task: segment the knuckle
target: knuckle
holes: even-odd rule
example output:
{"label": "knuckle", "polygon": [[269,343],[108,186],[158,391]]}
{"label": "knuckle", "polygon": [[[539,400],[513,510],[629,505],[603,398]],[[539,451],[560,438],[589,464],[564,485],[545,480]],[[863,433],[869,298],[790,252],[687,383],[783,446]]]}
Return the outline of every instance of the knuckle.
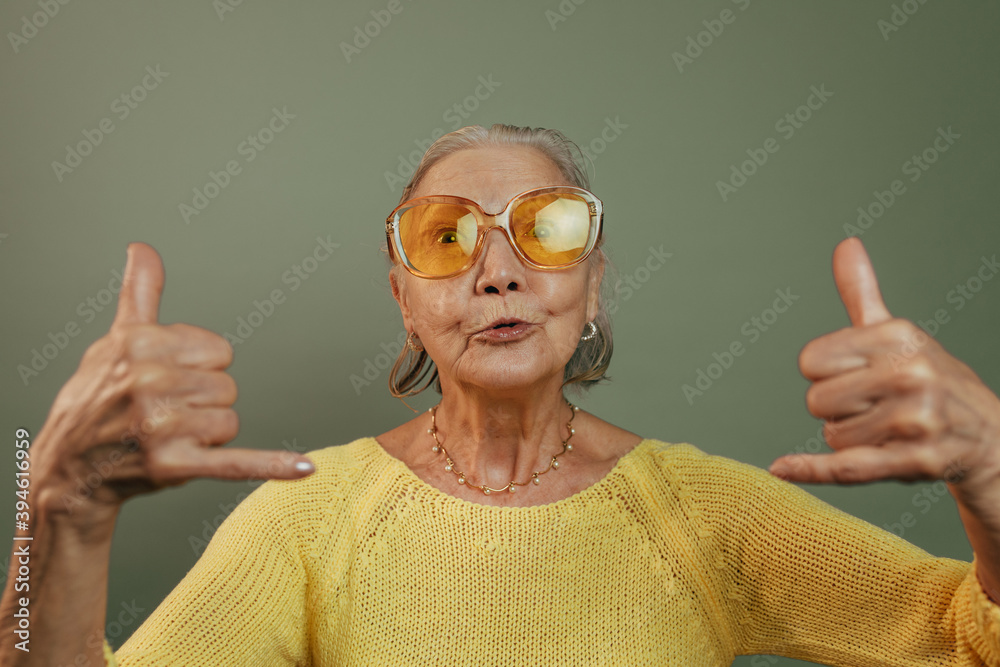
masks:
{"label": "knuckle", "polygon": [[908,439],[923,439],[930,433],[922,423],[908,419],[901,419],[893,422],[891,429],[894,435]]}
{"label": "knuckle", "polygon": [[912,339],[914,335],[919,328],[911,321],[903,318],[894,318],[885,322],[880,325],[882,330],[887,337],[893,340],[901,342],[905,342]]}
{"label": "knuckle", "polygon": [[161,327],[157,325],[132,325],[122,331],[122,352],[125,357],[132,360],[146,359],[154,355],[163,342],[160,332]]}
{"label": "knuckle", "polygon": [[921,402],[916,410],[913,418],[915,423],[919,424],[927,435],[936,434],[941,432],[945,428],[946,422],[942,413],[938,408],[934,392],[926,392],[923,396]]}
{"label": "knuckle", "polygon": [[934,379],[937,374],[934,365],[931,360],[924,356],[917,356],[910,363],[905,366],[905,372],[925,383]]}
{"label": "knuckle", "polygon": [[932,384],[936,376],[934,367],[930,360],[922,356],[916,356],[897,368],[893,377],[893,383],[896,388],[905,391],[915,391],[924,389]]}
{"label": "knuckle", "polygon": [[86,349],[81,359],[81,364],[89,364],[97,362],[106,357],[112,344],[107,335],[96,340],[90,345]]}
{"label": "knuckle", "polygon": [[838,466],[832,467],[831,474],[835,482],[845,484],[851,484],[856,483],[862,480],[862,476],[861,469],[855,463],[843,463]]}
{"label": "knuckle", "polygon": [[152,437],[171,433],[176,430],[177,418],[173,413],[159,411],[151,408],[148,401],[143,401],[136,417],[133,429],[140,439],[147,440]]}
{"label": "knuckle", "polygon": [[920,479],[937,478],[941,470],[945,468],[945,464],[940,460],[940,456],[932,448],[916,447],[911,454],[912,460]]}
{"label": "knuckle", "polygon": [[166,485],[175,480],[177,476],[176,465],[167,453],[165,448],[158,448],[151,451],[147,451],[143,461],[143,473],[145,477],[158,486]]}
{"label": "knuckle", "polygon": [[167,368],[161,364],[153,362],[133,362],[128,365],[127,377],[129,386],[133,392],[139,394],[155,393],[163,387],[168,386],[171,374]]}
{"label": "knuckle", "polygon": [[127,349],[127,342],[123,334],[117,333],[107,337],[103,352],[96,353],[106,357],[106,362],[110,368],[110,378],[117,380],[122,380],[128,375],[132,360],[129,355]]}
{"label": "knuckle", "polygon": [[890,423],[891,432],[908,439],[925,439],[939,432],[943,424],[938,412],[931,406],[924,403],[917,406],[898,411],[893,417]]}

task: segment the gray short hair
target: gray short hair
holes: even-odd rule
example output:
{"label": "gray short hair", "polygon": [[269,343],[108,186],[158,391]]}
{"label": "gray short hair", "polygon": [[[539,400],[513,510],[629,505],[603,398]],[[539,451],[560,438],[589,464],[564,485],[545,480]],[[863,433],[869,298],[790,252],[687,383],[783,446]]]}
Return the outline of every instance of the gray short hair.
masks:
{"label": "gray short hair", "polygon": [[[442,136],[429,147],[402,192],[400,203],[407,201],[430,169],[445,157],[461,150],[488,147],[522,146],[536,149],[549,158],[571,184],[590,190],[584,152],[559,130],[495,124],[488,129],[478,125],[468,126]],[[600,289],[599,311],[594,321],[598,333],[589,341],[581,340],[565,368],[563,385],[579,393],[605,380],[613,350],[611,323],[607,306],[615,296],[613,287],[617,282],[615,269],[599,245],[587,261],[604,261],[604,273]],[[389,379],[390,392],[397,397],[411,396],[420,392],[430,385],[440,393],[441,389],[436,367],[425,351],[415,352],[405,346],[392,369]],[[399,265],[394,265],[391,270],[399,272],[406,271]]]}

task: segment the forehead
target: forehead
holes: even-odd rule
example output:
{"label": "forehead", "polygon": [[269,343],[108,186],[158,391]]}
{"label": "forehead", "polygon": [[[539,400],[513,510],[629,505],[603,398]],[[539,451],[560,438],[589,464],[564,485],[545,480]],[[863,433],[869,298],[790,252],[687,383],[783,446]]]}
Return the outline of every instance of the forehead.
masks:
{"label": "forehead", "polygon": [[572,185],[549,158],[537,149],[520,146],[462,149],[442,159],[429,170],[411,196],[446,195],[465,197],[476,202],[488,212],[498,212],[516,195],[527,190],[552,185]]}

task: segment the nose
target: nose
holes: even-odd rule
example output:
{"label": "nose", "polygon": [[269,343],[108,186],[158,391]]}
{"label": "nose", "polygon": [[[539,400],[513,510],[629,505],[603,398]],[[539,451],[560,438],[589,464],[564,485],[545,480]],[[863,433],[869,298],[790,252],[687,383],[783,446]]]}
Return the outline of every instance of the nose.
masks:
{"label": "nose", "polygon": [[498,294],[502,296],[509,292],[525,289],[525,266],[517,255],[508,238],[502,229],[495,227],[486,232],[482,252],[476,263],[476,292],[480,294]]}

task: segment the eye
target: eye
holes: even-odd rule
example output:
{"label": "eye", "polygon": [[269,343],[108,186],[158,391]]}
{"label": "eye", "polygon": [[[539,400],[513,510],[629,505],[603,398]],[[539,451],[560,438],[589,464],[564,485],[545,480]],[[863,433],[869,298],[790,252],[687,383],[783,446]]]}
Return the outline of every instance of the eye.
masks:
{"label": "eye", "polygon": [[437,240],[440,243],[447,244],[456,243],[458,240],[458,236],[456,230],[447,230],[440,234]]}
{"label": "eye", "polygon": [[542,239],[552,237],[552,230],[551,226],[535,224],[527,235]]}

